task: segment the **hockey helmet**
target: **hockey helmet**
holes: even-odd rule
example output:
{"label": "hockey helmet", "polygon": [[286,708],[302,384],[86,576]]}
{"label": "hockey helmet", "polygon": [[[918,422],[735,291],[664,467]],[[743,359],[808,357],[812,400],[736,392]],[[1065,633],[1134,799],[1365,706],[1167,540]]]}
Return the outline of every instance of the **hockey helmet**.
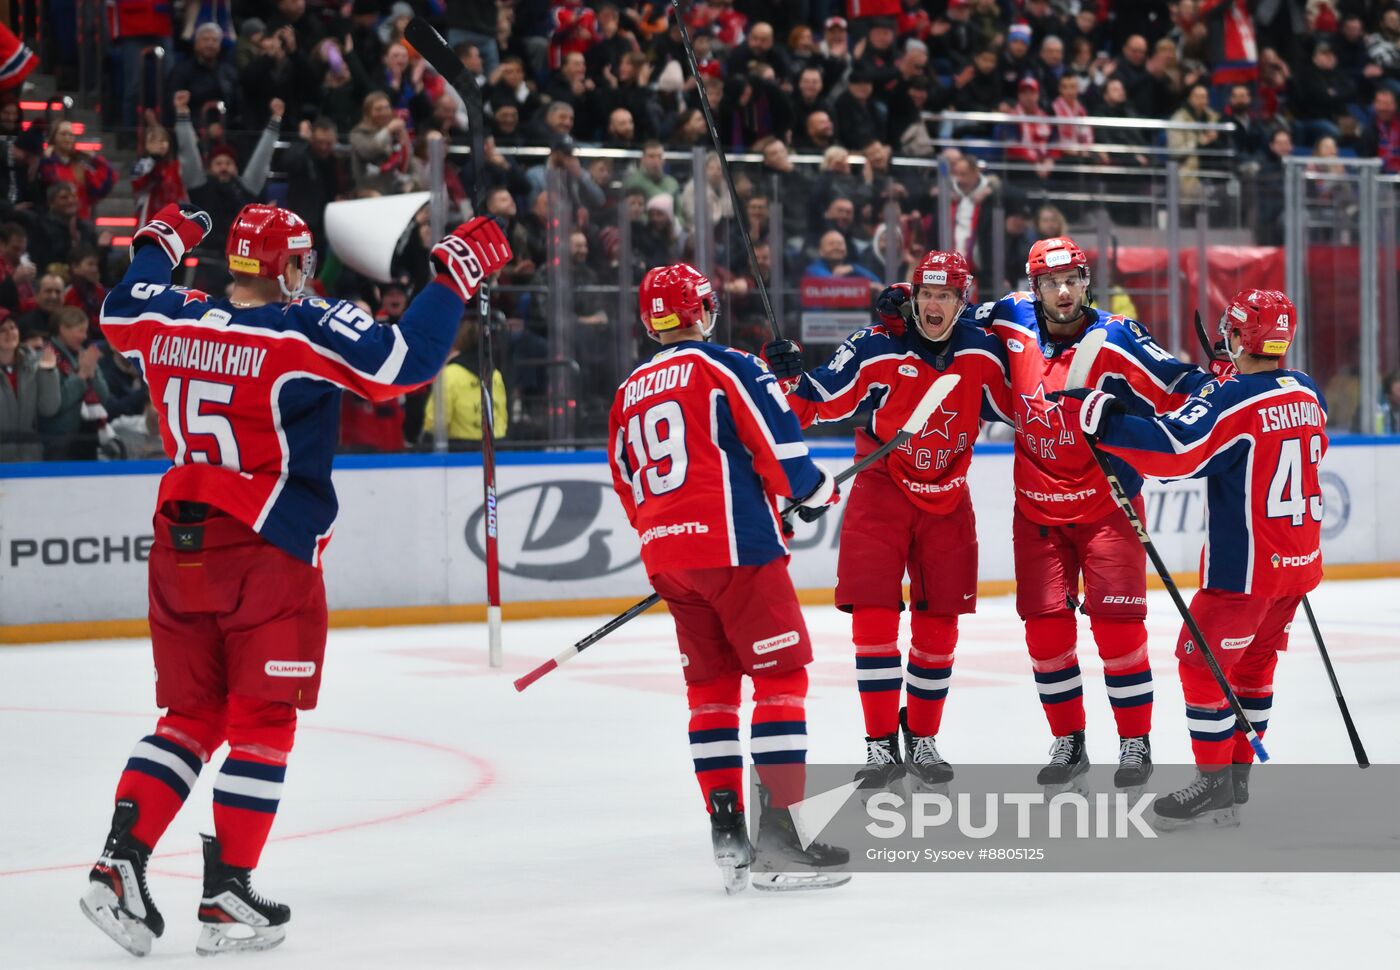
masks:
{"label": "hockey helmet", "polygon": [[1082,277],[1087,285],[1089,274],[1087,255],[1069,237],[1054,237],[1037,241],[1031,246],[1026,265],[1026,273],[1030,280],[1034,289],[1036,279],[1040,276],[1066,268],[1079,268]]}
{"label": "hockey helmet", "polygon": [[[297,214],[272,204],[251,203],[241,209],[229,230],[226,248],[229,271],[277,280],[287,298],[295,298],[315,271],[314,241],[309,226]],[[294,258],[302,272],[302,283],[295,292],[288,290],[282,274]]]}
{"label": "hockey helmet", "polygon": [[639,304],[640,314],[648,333],[654,337],[660,333],[702,325],[704,308],[710,310],[710,325],[703,331],[708,337],[718,316],[719,305],[710,280],[696,268],[686,262],[650,269],[642,280],[639,291]]}
{"label": "hockey helmet", "polygon": [[1287,351],[1294,337],[1298,321],[1296,307],[1286,294],[1276,290],[1249,289],[1241,291],[1228,304],[1220,320],[1219,332],[1227,342],[1231,333],[1238,332],[1241,340],[1241,352],[1259,356],[1282,357]]}
{"label": "hockey helmet", "polygon": [[927,253],[916,267],[911,281],[915,291],[922,286],[946,286],[958,290],[964,303],[969,302],[974,281],[972,271],[965,258],[961,253],[934,250]]}

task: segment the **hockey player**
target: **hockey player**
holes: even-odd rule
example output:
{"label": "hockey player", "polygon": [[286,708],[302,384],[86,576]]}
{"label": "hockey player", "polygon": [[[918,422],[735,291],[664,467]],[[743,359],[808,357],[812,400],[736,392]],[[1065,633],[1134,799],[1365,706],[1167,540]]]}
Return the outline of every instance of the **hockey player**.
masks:
{"label": "hockey player", "polygon": [[[787,551],[774,496],[793,496],[804,519],[814,519],[839,499],[833,477],[811,461],[798,424],[772,375],[750,354],[708,343],[718,305],[707,277],[684,263],[650,270],[640,285],[640,312],[647,331],[664,349],[631,373],[618,390],[610,416],[611,463],[615,490],[642,543],[642,560],[656,592],[666,600],[675,621],[690,709],[689,733],[695,772],[710,816],[716,858],[731,894],[747,886],[752,855],[744,827],[739,711],[742,675],[752,678],[755,705],[751,730],[751,755],[771,801],[760,814],[758,846],[812,868],[846,863],[847,852],[815,842],[803,850],[787,807],[802,798],[806,747],[805,701],[812,646],[787,568]],[[753,875],[758,888],[819,888],[848,881],[849,876],[817,872],[783,877]]]}
{"label": "hockey player", "polygon": [[445,361],[466,303],[485,276],[505,265],[512,252],[494,221],[473,218],[430,251],[438,273],[395,327],[382,326],[354,304],[299,296],[313,272],[313,236],[299,216],[273,206],[252,204],[238,213],[225,247],[234,284],[227,299],[170,284],[172,271],[203,238],[212,224],[207,213],[170,204],[135,233],[130,269],[104,302],[100,325],[113,348],[139,364],[161,418],[162,441],[173,465],[160,482],[150,560],[149,615],[156,673],[156,702],[167,712],[136,746],[118,782],[112,826],[80,907],[95,924],[131,953],[145,956],[165,926],[144,881],[151,852],[187,797],[205,763],[225,741],[230,749],[213,786],[214,836],[205,835],[199,954],[268,949],[284,940],[290,908],[260,896],[249,883],[277,811],[299,711],[316,707],[328,623],[320,560],[338,511],[331,478],[342,387],[375,401],[391,398],[432,379]]}
{"label": "hockey player", "polygon": [[[1011,422],[1006,353],[995,336],[960,318],[974,283],[962,254],[930,251],[916,268],[911,282],[888,287],[876,301],[881,323],[852,334],[825,365],[804,375],[800,347],[792,340],[774,340],[763,353],[803,425],[847,418],[865,406],[872,411],[865,427],[855,433],[858,460],[900,429],[927,388],[944,373],[958,373],[963,378],[918,436],[857,476],[841,528],[835,605],[851,614],[859,694],[865,719],[867,768],[862,773],[866,788],[884,788],[906,769],[919,787],[944,786],[954,775],[936,745],[958,636],[958,616],[976,610],[978,544],[967,473],[980,416]],[[903,677],[898,639],[905,573],[910,581],[911,644]],[[901,709],[901,686],[907,692],[907,708]]]}
{"label": "hockey player", "polygon": [[[1262,736],[1268,723],[1275,666],[1301,598],[1322,580],[1320,542],[1323,507],[1317,468],[1327,446],[1325,400],[1309,375],[1281,366],[1298,324],[1295,306],[1282,292],[1248,289],[1235,296],[1220,320],[1220,333],[1239,372],[1201,387],[1183,406],[1165,417],[1130,416],[1117,397],[1095,390],[1068,391],[1060,402],[1068,420],[1142,473],[1164,479],[1203,478],[1207,481],[1207,537],[1202,558],[1200,587],[1189,608],[1256,731]],[[1184,626],[1176,648],[1192,747],[1199,774],[1191,785],[1155,800],[1158,827],[1170,828],[1196,820],[1233,824],[1236,806],[1248,799],[1248,771],[1254,752],[1198,648]]]}
{"label": "hockey player", "polygon": [[[1087,383],[1113,392],[1144,414],[1170,410],[1211,376],[1168,355],[1139,322],[1089,307],[1089,272],[1086,254],[1068,238],[1056,237],[1034,243],[1026,265],[1033,292],[1016,292],[976,311],[1006,346],[1010,369],[1015,433],[1013,542],[1018,613],[1023,619],[1036,684],[1054,739],[1049,763],[1039,772],[1038,783],[1057,790],[1069,785],[1090,766],[1084,744],[1085,717],[1076,648],[1080,577],[1084,586],[1083,603],[1104,668],[1107,691],[1120,737],[1117,787],[1140,787],[1151,774],[1150,741],[1152,678],[1147,653],[1145,553],[1077,428],[1064,420],[1061,408],[1048,395],[1062,389],[1078,343],[1089,329],[1104,328],[1109,333]],[[1138,505],[1141,479],[1123,466],[1118,475]]]}

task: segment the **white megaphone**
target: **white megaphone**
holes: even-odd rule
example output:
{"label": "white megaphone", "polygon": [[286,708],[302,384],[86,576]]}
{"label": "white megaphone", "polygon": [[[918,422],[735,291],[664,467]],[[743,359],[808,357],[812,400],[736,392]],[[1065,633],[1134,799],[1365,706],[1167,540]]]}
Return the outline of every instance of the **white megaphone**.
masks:
{"label": "white megaphone", "polygon": [[408,228],[419,210],[430,201],[430,192],[419,192],[334,202],[327,205],[324,216],[327,238],[333,252],[348,267],[360,274],[381,283],[392,281],[391,265]]}

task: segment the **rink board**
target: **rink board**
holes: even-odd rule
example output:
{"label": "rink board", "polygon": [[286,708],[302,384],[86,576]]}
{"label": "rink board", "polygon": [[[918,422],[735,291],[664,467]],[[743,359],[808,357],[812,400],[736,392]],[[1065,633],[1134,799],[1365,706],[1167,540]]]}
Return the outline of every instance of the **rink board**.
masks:
{"label": "rink board", "polygon": [[[151,513],[163,462],[0,465],[0,626],[138,619],[146,613],[146,558],[151,540]],[[329,605],[336,611],[484,603],[482,485],[479,455],[416,456],[344,456],[336,462],[335,483],[342,507],[337,529],[325,557]],[[497,471],[503,599],[507,602],[543,602],[643,596],[649,591],[635,535],[613,493],[605,454],[598,452],[502,454]],[[1392,514],[1386,484],[1400,481],[1400,441],[1371,438],[1336,441],[1323,462],[1324,557],[1331,565],[1400,562],[1400,518]],[[978,521],[981,581],[1011,580],[1011,447],[1003,444],[979,445],[969,473]],[[1149,484],[1145,491],[1149,529],[1171,571],[1194,572],[1204,536],[1204,483]],[[840,518],[834,513],[812,524],[796,523],[791,569],[798,588],[821,590],[834,582]],[[851,446],[822,444],[812,449],[817,460],[835,472],[850,462]]]}

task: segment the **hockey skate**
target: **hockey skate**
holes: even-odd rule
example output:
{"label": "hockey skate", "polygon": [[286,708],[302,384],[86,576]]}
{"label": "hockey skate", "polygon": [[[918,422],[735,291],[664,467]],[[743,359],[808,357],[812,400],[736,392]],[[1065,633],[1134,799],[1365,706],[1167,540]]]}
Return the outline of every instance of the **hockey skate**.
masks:
{"label": "hockey skate", "polygon": [[1197,777],[1190,785],[1157,799],[1153,805],[1153,827],[1160,831],[1179,829],[1196,823],[1221,826],[1239,825],[1234,798],[1232,771],[1227,768],[1211,772],[1198,771]]}
{"label": "hockey skate", "polygon": [[878,792],[895,789],[904,777],[905,769],[901,754],[899,735],[896,733],[881,737],[866,737],[867,758],[865,767],[856,772],[855,780],[859,781],[858,797],[864,802]]}
{"label": "hockey skate", "polygon": [[1236,809],[1249,801],[1249,778],[1252,765],[1248,763],[1236,763],[1231,766],[1232,785]]}
{"label": "hockey skate", "polygon": [[721,868],[724,887],[727,894],[733,895],[746,889],[749,884],[749,868],[753,858],[753,850],[748,838],[744,813],[738,809],[738,796],[732,789],[712,790],[710,797],[710,816],[712,840],[715,862]]}
{"label": "hockey skate", "polygon": [[1084,733],[1081,729],[1068,735],[1055,737],[1050,750],[1050,762],[1037,773],[1037,783],[1044,786],[1046,798],[1069,791],[1087,794],[1083,776],[1087,774],[1090,764],[1085,746]]}
{"label": "hockey skate", "polygon": [[1150,738],[1146,735],[1120,739],[1119,766],[1114,775],[1114,786],[1135,795],[1140,794],[1154,770],[1151,755]]}
{"label": "hockey skate", "polygon": [[911,793],[917,791],[947,793],[949,783],[954,777],[953,767],[938,753],[935,737],[914,735],[908,727],[907,707],[901,710],[900,718],[903,737],[906,768]]}
{"label": "hockey skate", "polygon": [[139,814],[136,804],[128,799],[117,802],[110,831],[101,856],[90,873],[88,890],[80,901],[80,909],[95,925],[130,953],[139,957],[149,955],[153,939],[163,935],[164,922],[149,893],[145,879],[146,867],[152,850],[129,836]]}
{"label": "hockey skate", "polygon": [[[804,848],[790,810],[771,805],[771,795],[765,787],[760,786],[760,814],[756,843],[757,855],[751,880],[755,889],[770,892],[804,891],[839,887],[851,881],[850,873],[835,871],[810,871],[814,869],[829,870],[849,863],[849,852],[843,848],[813,841]],[[782,871],[788,864],[805,867],[798,871]]]}
{"label": "hockey skate", "polygon": [[290,917],[290,907],[264,899],[250,886],[250,869],[233,867],[222,863],[220,845],[213,836],[203,835],[204,883],[198,918],[203,925],[195,950],[202,956],[267,950],[283,942]]}

